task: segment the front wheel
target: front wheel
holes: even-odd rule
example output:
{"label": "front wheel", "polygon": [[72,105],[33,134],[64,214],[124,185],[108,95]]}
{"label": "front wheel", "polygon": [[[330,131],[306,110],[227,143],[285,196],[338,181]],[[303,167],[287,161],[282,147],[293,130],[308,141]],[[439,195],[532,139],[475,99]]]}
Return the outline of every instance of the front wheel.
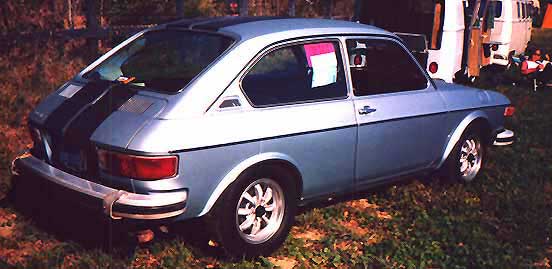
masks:
{"label": "front wheel", "polygon": [[278,248],[286,239],[294,219],[296,210],[297,192],[291,174],[284,169],[275,166],[256,169],[246,172],[237,179],[220,198],[212,215],[213,227],[219,241],[227,254],[234,257],[252,257],[260,255],[268,255]]}

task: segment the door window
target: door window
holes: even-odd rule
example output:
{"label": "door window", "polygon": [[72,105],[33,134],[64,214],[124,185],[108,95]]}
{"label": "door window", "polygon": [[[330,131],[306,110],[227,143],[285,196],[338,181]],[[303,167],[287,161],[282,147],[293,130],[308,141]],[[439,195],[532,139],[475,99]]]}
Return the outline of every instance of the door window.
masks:
{"label": "door window", "polygon": [[494,14],[495,18],[500,18],[502,15],[502,1],[496,1],[495,4],[495,9]]}
{"label": "door window", "polygon": [[338,42],[330,41],[292,45],[276,49],[263,56],[249,71],[242,81],[242,87],[245,94],[253,105],[257,107],[306,102],[317,100],[326,100],[346,97],[347,93],[340,50]]}
{"label": "door window", "polygon": [[362,96],[424,89],[427,88],[428,81],[425,75],[412,58],[398,43],[388,40],[364,40],[357,39],[353,40],[347,40],[347,48],[350,59],[350,67],[354,94],[357,96]]}

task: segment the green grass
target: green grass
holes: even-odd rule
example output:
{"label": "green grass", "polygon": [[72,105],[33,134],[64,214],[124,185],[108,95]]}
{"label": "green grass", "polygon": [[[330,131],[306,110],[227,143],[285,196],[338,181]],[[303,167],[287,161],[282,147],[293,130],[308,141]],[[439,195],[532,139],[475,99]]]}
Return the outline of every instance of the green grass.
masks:
{"label": "green grass", "polygon": [[[56,215],[28,213],[15,208],[13,203],[5,198],[0,208],[0,267],[41,268],[157,268],[255,268],[294,264],[297,268],[342,267],[365,268],[549,268],[552,257],[552,156],[552,90],[533,93],[528,86],[501,85],[496,90],[508,96],[518,108],[512,125],[519,139],[510,147],[490,148],[485,171],[471,184],[444,185],[437,182],[427,183],[428,178],[419,178],[394,186],[385,187],[364,195],[353,201],[345,201],[321,208],[309,209],[297,216],[295,227],[284,245],[270,257],[263,257],[250,261],[228,261],[221,257],[219,247],[209,247],[207,237],[190,237],[203,228],[192,223],[173,228],[174,233],[167,235],[159,234],[154,242],[146,246],[136,246],[126,233],[117,233],[115,248],[111,254],[101,250],[98,238],[100,226],[92,220],[72,214]],[[75,60],[74,50],[56,50],[52,44],[47,53],[37,53],[43,46],[36,44],[32,53],[10,52],[7,62],[0,62],[0,83],[3,93],[0,99],[0,137],[6,142],[0,145],[0,197],[10,193],[13,183],[7,173],[7,165],[18,149],[29,142],[23,123],[30,108],[43,96],[84,66],[85,60]],[[97,240],[81,240],[82,235],[88,235]],[[54,69],[61,63],[67,63],[64,70]],[[545,38],[552,44],[552,34]],[[27,78],[15,77],[23,72]]]}

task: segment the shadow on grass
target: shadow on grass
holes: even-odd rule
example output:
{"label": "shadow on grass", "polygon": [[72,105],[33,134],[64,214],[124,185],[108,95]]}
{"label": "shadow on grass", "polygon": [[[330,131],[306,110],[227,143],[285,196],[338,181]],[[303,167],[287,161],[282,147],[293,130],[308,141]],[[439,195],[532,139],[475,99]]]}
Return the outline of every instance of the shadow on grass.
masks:
{"label": "shadow on grass", "polygon": [[[73,241],[85,249],[100,249],[116,258],[127,259],[132,258],[137,250],[141,248],[148,248],[154,244],[168,241],[183,240],[195,256],[209,256],[216,258],[223,257],[222,249],[209,245],[210,238],[203,219],[196,219],[168,225],[170,233],[162,232],[158,227],[163,223],[144,223],[115,220],[111,221],[101,210],[95,210],[78,205],[78,200],[71,199],[69,194],[58,186],[28,177],[14,177],[12,187],[5,199],[0,201],[0,207],[12,207],[22,216],[42,231],[51,235],[61,241]],[[156,237],[150,242],[143,244],[137,243],[136,232],[145,229],[152,229]],[[100,201],[97,207],[101,208]]]}
{"label": "shadow on grass", "polygon": [[420,174],[401,177],[376,183],[368,187],[349,193],[338,194],[314,201],[309,201],[306,205],[299,208],[298,215],[299,215],[316,208],[320,208],[329,207],[344,202],[363,199],[375,194],[384,195],[390,188],[403,186],[411,184],[413,181],[417,180],[421,183],[438,189],[445,188],[455,183],[450,182],[436,173],[420,173]]}

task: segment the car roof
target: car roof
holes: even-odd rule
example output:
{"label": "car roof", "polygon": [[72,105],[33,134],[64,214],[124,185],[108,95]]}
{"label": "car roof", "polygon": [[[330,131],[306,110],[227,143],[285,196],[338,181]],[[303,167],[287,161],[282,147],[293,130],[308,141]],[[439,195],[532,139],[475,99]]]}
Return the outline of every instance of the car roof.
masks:
{"label": "car roof", "polygon": [[372,26],[353,22],[338,20],[303,18],[275,17],[263,16],[254,17],[239,16],[229,16],[225,17],[185,19],[165,24],[167,27],[182,28],[218,32],[230,34],[239,37],[242,41],[253,38],[271,35],[274,39],[278,39],[278,33],[287,38],[295,38],[304,36],[345,34],[348,35],[360,34],[381,35],[394,37],[394,34],[379,28]]}

